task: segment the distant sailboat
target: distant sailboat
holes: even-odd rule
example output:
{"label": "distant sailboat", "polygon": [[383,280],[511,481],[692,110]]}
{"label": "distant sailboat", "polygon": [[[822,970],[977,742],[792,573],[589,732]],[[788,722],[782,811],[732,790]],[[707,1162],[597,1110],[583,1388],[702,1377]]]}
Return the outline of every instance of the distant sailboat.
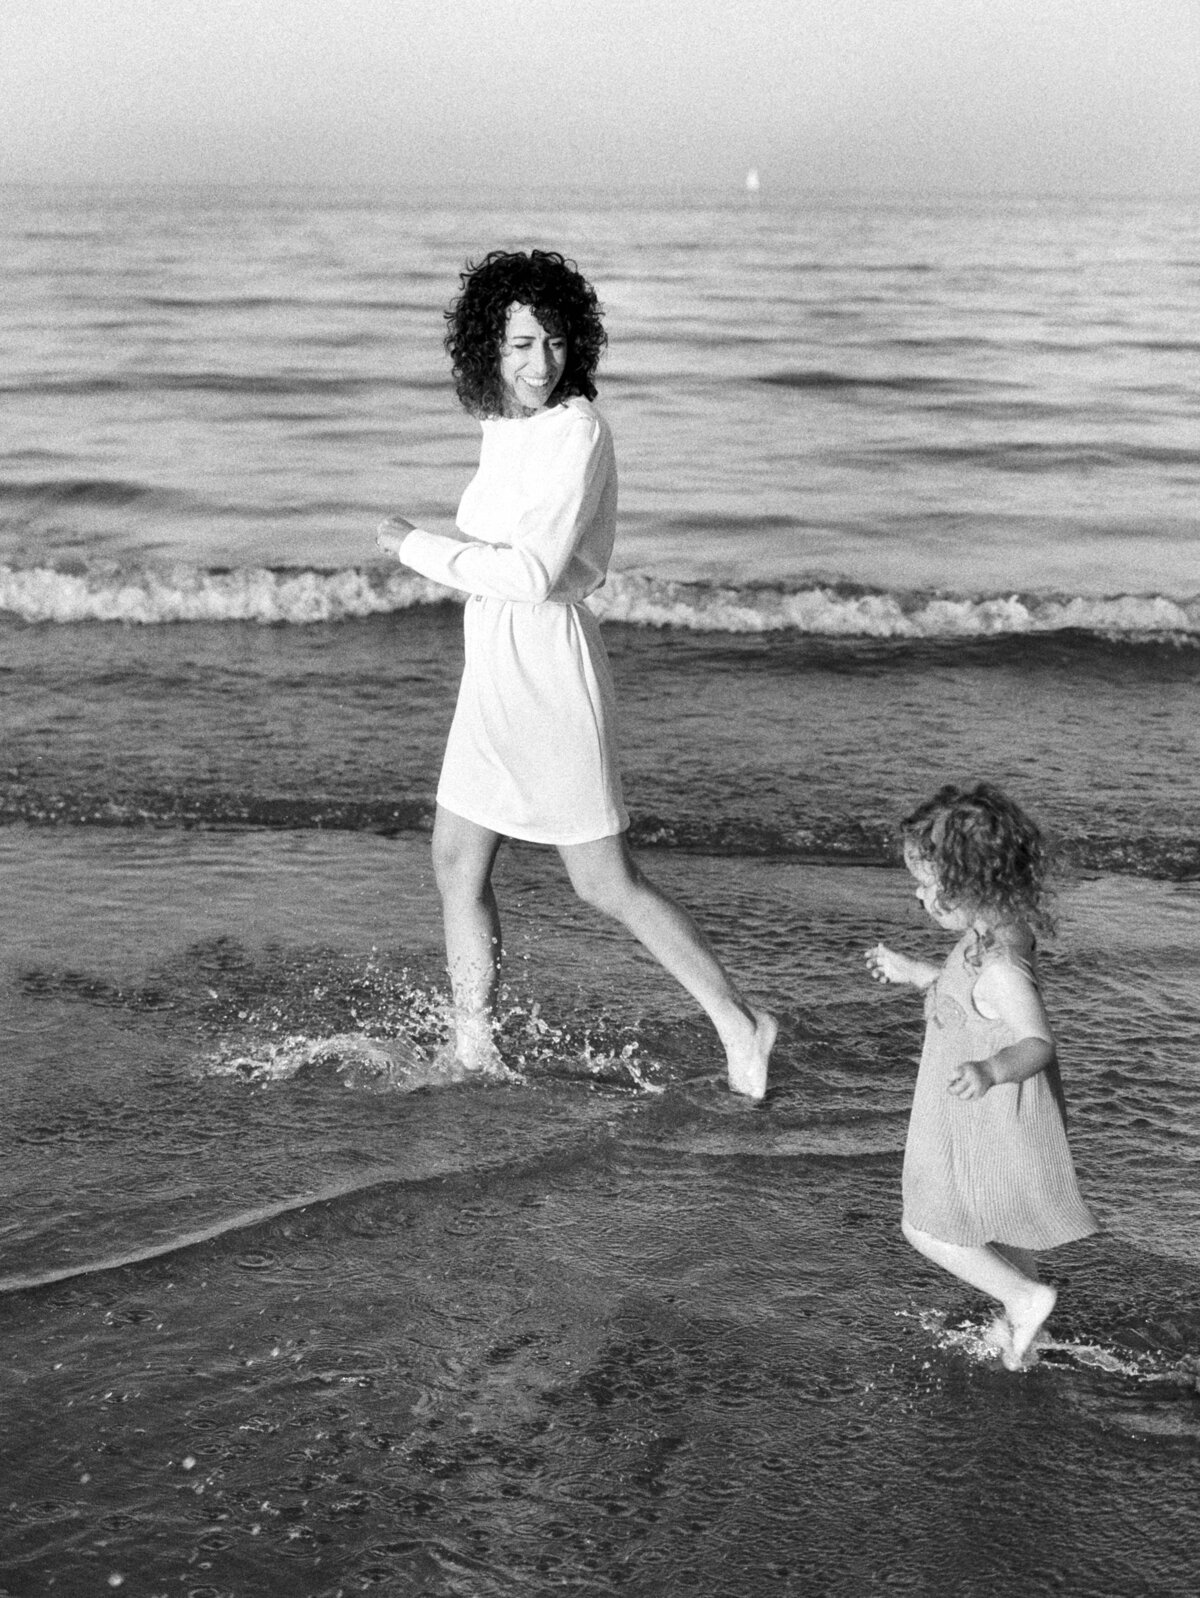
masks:
{"label": "distant sailboat", "polygon": [[758,194],[760,190],[760,183],[759,174],[757,168],[751,167],[748,172],[745,181],[745,188],[747,195],[754,196]]}

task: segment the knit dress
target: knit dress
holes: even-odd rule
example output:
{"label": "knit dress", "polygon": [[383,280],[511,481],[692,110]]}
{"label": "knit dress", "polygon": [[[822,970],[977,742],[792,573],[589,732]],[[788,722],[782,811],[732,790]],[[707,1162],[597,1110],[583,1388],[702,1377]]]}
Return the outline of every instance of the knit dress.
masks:
{"label": "knit dress", "polygon": [[577,397],[524,418],[483,420],[480,464],[459,505],[456,521],[461,537],[415,529],[405,536],[398,553],[402,562],[427,578],[468,594],[464,615],[465,665],[436,797],[441,806],[498,834],[545,844],[573,845],[623,832],[627,826],[617,755],[615,700],[610,668],[596,619],[582,600],[604,583],[615,535],[618,484],[610,428],[590,401]]}
{"label": "knit dress", "polygon": [[1019,1083],[999,1083],[977,1099],[963,1099],[947,1091],[952,1069],[963,1061],[985,1059],[1019,1040],[1011,1026],[982,1016],[973,1001],[973,991],[983,971],[992,961],[1008,961],[1036,981],[1029,934],[999,940],[984,950],[974,929],[956,945],[926,996],[926,1036],[913,1101],[903,1168],[904,1219],[916,1228],[952,1245],[980,1245],[997,1242],[1035,1251],[1091,1235],[1098,1228],[1080,1194],[1066,1137],[1064,1100],[1057,1063]]}

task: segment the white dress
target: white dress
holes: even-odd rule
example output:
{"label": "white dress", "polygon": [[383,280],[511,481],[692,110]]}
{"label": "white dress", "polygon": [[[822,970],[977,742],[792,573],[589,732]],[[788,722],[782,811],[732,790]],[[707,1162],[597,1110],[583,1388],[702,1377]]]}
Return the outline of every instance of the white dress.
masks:
{"label": "white dress", "polygon": [[441,806],[496,833],[540,843],[570,846],[622,832],[628,825],[617,760],[615,699],[609,664],[596,620],[582,600],[604,583],[615,537],[617,490],[615,457],[609,426],[588,400],[576,397],[524,419],[484,419],[479,470],[463,494],[456,520],[461,537],[413,529],[398,549],[401,561],[425,577],[470,595],[464,612],[465,666],[436,796]]}

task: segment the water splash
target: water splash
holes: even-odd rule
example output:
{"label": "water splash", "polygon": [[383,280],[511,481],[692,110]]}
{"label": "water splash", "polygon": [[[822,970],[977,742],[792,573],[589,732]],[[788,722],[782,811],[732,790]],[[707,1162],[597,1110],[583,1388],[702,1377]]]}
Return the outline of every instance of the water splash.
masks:
{"label": "water splash", "polygon": [[207,1062],[207,1075],[228,1076],[258,1085],[288,1081],[310,1066],[332,1064],[348,1089],[371,1092],[411,1092],[423,1087],[446,1086],[472,1077],[517,1082],[525,1079],[502,1065],[493,1071],[468,1071],[447,1044],[430,1050],[409,1037],[376,1038],[364,1033],[343,1033],[314,1038],[300,1033],[247,1050],[221,1050]]}
{"label": "water splash", "polygon": [[[381,1093],[399,1092],[471,1082],[529,1085],[531,1078],[584,1079],[591,1084],[652,1094],[665,1093],[665,1085],[652,1079],[655,1069],[638,1040],[611,1036],[603,1024],[579,1034],[546,1021],[537,1002],[527,1006],[509,997],[495,1024],[487,1050],[475,1051],[482,1063],[473,1068],[460,1060],[450,1040],[452,1009],[445,995],[414,985],[405,973],[395,976],[370,963],[367,976],[389,1002],[392,1016],[384,1028],[318,1034],[305,1031],[263,1038],[263,1018],[250,1011],[237,1012],[250,1038],[226,1039],[200,1064],[203,1075],[238,1079],[261,1086],[289,1081],[306,1069],[330,1065],[350,1090]],[[278,1019],[267,1024],[273,1032]]]}
{"label": "water splash", "polygon": [[[1025,1361],[1027,1370],[1038,1364],[1092,1370],[1145,1383],[1191,1381],[1195,1373],[1186,1359],[1180,1364],[1169,1365],[1149,1354],[1133,1355],[1127,1350],[1118,1351],[1099,1342],[1079,1340],[1057,1340],[1044,1333],[1035,1340],[1032,1356]],[[949,1324],[947,1312],[937,1309],[924,1309],[916,1316],[922,1329],[931,1335],[938,1350],[958,1352],[980,1364],[999,1362],[1000,1346],[992,1335],[992,1321]]]}

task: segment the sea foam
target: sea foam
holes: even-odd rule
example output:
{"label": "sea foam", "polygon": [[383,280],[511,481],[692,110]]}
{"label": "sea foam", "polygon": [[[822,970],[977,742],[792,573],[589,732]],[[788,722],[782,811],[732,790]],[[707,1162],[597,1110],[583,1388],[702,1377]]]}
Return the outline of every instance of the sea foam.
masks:
{"label": "sea foam", "polygon": [[[979,638],[1074,631],[1127,640],[1200,641],[1200,595],[1189,598],[1128,594],[1101,597],[1055,594],[954,595],[929,591],[872,590],[838,582],[746,587],[666,580],[636,572],[614,573],[589,602],[600,619],[637,626],[735,634],[790,632],[815,636],[890,639]],[[189,622],[309,625],[368,617],[459,600],[463,597],[419,577],[390,568],[334,569],[148,567],[104,565],[75,569],[0,566],[0,611],[32,623],[120,622],[147,625]]]}

